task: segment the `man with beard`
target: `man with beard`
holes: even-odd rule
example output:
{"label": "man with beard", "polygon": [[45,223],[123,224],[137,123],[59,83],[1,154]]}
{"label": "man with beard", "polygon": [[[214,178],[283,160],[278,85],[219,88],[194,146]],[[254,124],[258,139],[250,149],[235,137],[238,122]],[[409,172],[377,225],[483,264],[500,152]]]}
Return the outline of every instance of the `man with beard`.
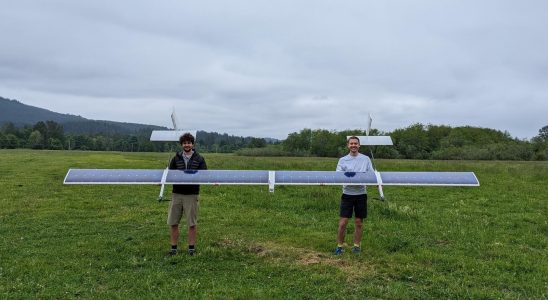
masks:
{"label": "man with beard", "polygon": [[[188,254],[193,256],[196,251],[195,247],[197,236],[197,218],[199,207],[199,197],[200,185],[173,185],[172,199],[169,206],[167,223],[170,227],[171,249],[167,255],[172,256],[177,254],[177,245],[179,237],[179,224],[183,214],[184,213],[186,219],[188,231],[187,239],[188,241]],[[185,133],[180,137],[179,142],[183,151],[177,152],[170,162],[169,169],[186,170],[206,170],[207,166],[204,158],[194,150],[194,145],[195,139],[193,135],[189,133]]]}

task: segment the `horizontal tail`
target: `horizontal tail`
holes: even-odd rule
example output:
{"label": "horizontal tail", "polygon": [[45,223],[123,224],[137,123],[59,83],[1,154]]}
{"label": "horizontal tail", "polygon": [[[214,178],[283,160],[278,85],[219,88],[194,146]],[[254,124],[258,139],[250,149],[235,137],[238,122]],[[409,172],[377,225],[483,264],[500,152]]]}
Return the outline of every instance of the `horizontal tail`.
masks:
{"label": "horizontal tail", "polygon": [[[371,146],[378,145],[394,145],[390,136],[356,136],[358,137],[360,141],[360,145],[367,145]],[[347,140],[349,137],[351,136],[347,136]]]}
{"label": "horizontal tail", "polygon": [[181,135],[188,132],[191,133],[196,139],[196,135],[197,131],[195,130],[190,131],[186,130],[165,130],[167,131],[154,130],[151,135],[150,140],[151,141],[176,141],[178,142]]}

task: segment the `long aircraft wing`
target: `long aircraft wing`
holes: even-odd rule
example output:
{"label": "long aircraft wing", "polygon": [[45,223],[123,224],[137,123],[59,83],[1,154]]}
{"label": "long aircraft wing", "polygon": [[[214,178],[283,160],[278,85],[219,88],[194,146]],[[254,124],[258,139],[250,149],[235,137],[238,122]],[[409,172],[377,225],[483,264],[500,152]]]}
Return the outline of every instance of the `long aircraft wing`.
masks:
{"label": "long aircraft wing", "polygon": [[191,170],[187,171],[166,169],[162,170],[140,169],[70,169],[64,180],[64,184],[192,184],[215,185],[269,185],[271,192],[275,185],[399,185],[422,186],[479,186],[479,181],[473,172],[348,172],[326,171],[267,171],[259,170],[255,171],[241,170]]}

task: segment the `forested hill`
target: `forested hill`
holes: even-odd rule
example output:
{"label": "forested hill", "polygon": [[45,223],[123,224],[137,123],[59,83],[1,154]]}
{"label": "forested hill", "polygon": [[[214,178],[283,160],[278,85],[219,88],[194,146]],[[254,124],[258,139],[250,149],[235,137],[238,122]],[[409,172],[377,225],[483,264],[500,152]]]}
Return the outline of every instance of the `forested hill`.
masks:
{"label": "forested hill", "polygon": [[[177,143],[154,143],[149,140],[152,130],[168,130],[168,127],[140,124],[86,119],[80,116],[58,113],[48,110],[24,104],[18,101],[0,97],[0,148],[66,149],[73,150],[124,151],[176,151]],[[264,147],[268,144],[277,143],[276,139],[234,136],[223,133],[198,131],[197,147],[199,151],[214,152],[232,152],[245,147]]]}
{"label": "forested hill", "polygon": [[70,134],[97,134],[101,133],[106,134],[130,134],[145,131],[151,131],[155,129],[166,129],[168,128],[153,125],[97,120],[92,120],[79,116],[54,112],[49,110],[24,104],[16,100],[12,100],[0,97],[0,125],[12,122],[16,127],[21,127],[27,125],[33,125],[40,121],[53,121],[63,125],[64,132]]}

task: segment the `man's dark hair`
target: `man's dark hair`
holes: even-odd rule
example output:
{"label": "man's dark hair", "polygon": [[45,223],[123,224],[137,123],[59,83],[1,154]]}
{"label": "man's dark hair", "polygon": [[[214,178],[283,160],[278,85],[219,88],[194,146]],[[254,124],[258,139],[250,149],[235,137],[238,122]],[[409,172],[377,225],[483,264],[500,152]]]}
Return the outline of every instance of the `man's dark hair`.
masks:
{"label": "man's dark hair", "polygon": [[193,144],[195,143],[195,139],[193,135],[190,133],[186,133],[179,137],[179,142],[182,146],[183,142],[188,141],[192,143]]}
{"label": "man's dark hair", "polygon": [[347,139],[347,144],[351,139],[355,139],[359,142],[357,143],[360,143],[360,139],[356,136],[351,136]]}

